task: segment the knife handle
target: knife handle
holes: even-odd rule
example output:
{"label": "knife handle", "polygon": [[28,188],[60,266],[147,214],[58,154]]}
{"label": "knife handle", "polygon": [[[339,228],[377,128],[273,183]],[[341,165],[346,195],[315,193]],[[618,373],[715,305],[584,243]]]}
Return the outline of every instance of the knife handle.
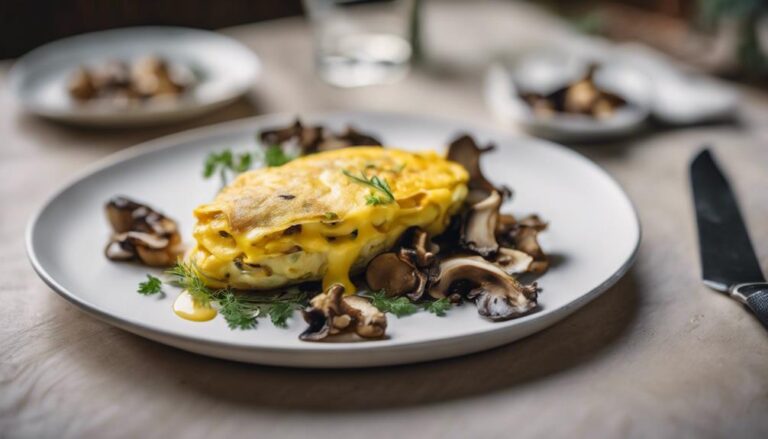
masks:
{"label": "knife handle", "polygon": [[760,282],[762,283],[750,283],[735,285],[731,289],[730,295],[743,303],[753,312],[764,326],[768,329],[768,283]]}

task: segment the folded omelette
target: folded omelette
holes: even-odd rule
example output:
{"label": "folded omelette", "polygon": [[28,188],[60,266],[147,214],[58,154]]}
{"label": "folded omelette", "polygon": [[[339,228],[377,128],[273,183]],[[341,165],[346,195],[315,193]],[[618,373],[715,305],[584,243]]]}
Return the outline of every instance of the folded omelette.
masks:
{"label": "folded omelette", "polygon": [[314,154],[296,159],[280,167],[264,168],[243,173],[219,193],[213,202],[199,206],[194,212],[197,222],[194,230],[195,246],[187,256],[209,286],[264,290],[307,281],[322,280],[324,288],[336,283],[344,284],[348,295],[356,291],[349,276],[363,269],[373,257],[391,248],[407,228],[417,226],[434,235],[443,233],[453,215],[457,213],[467,194],[468,172],[457,163],[451,162],[434,152],[411,153],[394,149],[373,147],[354,147]]}

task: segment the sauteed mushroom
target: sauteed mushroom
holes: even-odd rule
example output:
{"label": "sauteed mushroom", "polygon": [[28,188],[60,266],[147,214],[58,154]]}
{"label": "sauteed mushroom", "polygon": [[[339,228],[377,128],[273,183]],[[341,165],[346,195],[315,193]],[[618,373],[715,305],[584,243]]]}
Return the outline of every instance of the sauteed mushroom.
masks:
{"label": "sauteed mushroom", "polygon": [[502,246],[514,248],[527,254],[533,258],[528,271],[536,273],[542,273],[547,270],[549,263],[548,258],[542,249],[538,241],[538,233],[546,229],[547,224],[540,219],[537,215],[530,215],[518,221],[512,215],[502,215],[498,223],[496,230],[496,237]]}
{"label": "sauteed mushroom", "polygon": [[463,224],[461,232],[461,242],[462,246],[487,258],[492,257],[498,252],[499,246],[495,234],[502,199],[498,192],[494,190],[488,197],[472,206],[469,211]]}
{"label": "sauteed mushroom", "polygon": [[401,240],[402,244],[398,251],[384,253],[374,258],[369,264],[366,270],[366,280],[371,290],[384,290],[387,295],[394,297],[406,295],[412,300],[419,300],[423,295],[430,279],[434,274],[434,264],[439,247],[430,241],[427,233],[417,228],[412,228],[406,232]]}
{"label": "sauteed mushroom", "polygon": [[260,141],[266,145],[277,145],[284,149],[284,145],[289,142],[296,142],[302,155],[316,152],[317,148],[323,137],[324,129],[322,126],[304,126],[298,118],[294,123],[288,127],[269,130],[260,132]]}
{"label": "sauteed mushroom", "polygon": [[388,252],[376,256],[368,265],[366,272],[366,281],[369,287],[375,291],[379,291],[383,290],[388,296],[394,297],[404,295],[420,296],[423,292],[426,285],[427,277],[406,257],[394,252]]}
{"label": "sauteed mushroom", "polygon": [[347,296],[342,299],[341,308],[346,315],[350,316],[354,324],[355,333],[361,337],[368,338],[380,338],[384,336],[387,325],[386,315],[373,306],[369,300],[359,296]]}
{"label": "sauteed mushroom", "polygon": [[618,108],[627,105],[626,100],[615,94],[600,88],[595,84],[594,75],[599,66],[592,64],[583,77],[565,86],[545,95],[537,93],[521,93],[520,97],[529,105],[536,116],[544,118],[552,117],[555,113],[581,114],[590,116],[598,119],[602,119],[612,116]]}
{"label": "sauteed mushroom", "polygon": [[260,135],[261,142],[267,145],[277,145],[284,149],[289,143],[294,142],[298,145],[300,155],[354,146],[381,146],[381,142],[373,136],[356,130],[349,125],[344,132],[338,136],[322,126],[305,126],[298,118],[291,126],[264,131]]}
{"label": "sauteed mushroom", "polygon": [[356,146],[382,146],[382,143],[374,137],[368,134],[356,130],[349,125],[341,135],[328,134],[318,146],[317,151],[325,151],[342,148]]}
{"label": "sauteed mushroom", "polygon": [[325,291],[317,295],[310,300],[310,306],[303,313],[304,320],[310,325],[299,337],[301,340],[310,341],[316,341],[321,340],[331,334],[333,327],[334,319],[342,315],[341,306],[341,299],[345,290],[342,284],[334,284]]}
{"label": "sauteed mushroom", "polygon": [[480,315],[496,321],[505,320],[520,316],[534,309],[537,305],[537,295],[538,289],[535,284],[531,285],[523,285],[503,271],[502,269],[478,256],[457,256],[443,260],[440,264],[440,274],[428,291],[431,296],[437,298],[446,297],[457,290],[462,293],[466,294],[468,299],[475,301]]}
{"label": "sauteed mushroom", "polygon": [[352,330],[361,337],[368,338],[378,338],[383,337],[387,326],[386,316],[377,309],[365,298],[358,296],[344,296],[344,287],[340,284],[333,284],[327,290],[310,299],[310,306],[303,313],[304,319],[310,325],[300,336],[300,340],[311,341],[318,341],[347,330]]}
{"label": "sauteed mushroom", "polygon": [[511,190],[506,187],[497,188],[484,176],[480,167],[480,158],[482,154],[492,150],[496,147],[491,144],[485,147],[481,148],[471,136],[464,134],[450,143],[447,158],[452,161],[459,163],[469,172],[470,178],[468,185],[470,192],[467,198],[468,202],[474,204],[486,198],[491,192],[497,191],[505,198],[511,197]]}
{"label": "sauteed mushroom", "polygon": [[176,223],[169,218],[147,206],[124,197],[116,197],[107,202],[106,209],[107,217],[115,233],[111,238],[105,250],[107,258],[118,261],[139,260],[143,263],[152,266],[168,266],[174,263],[180,252],[179,248],[181,240]]}
{"label": "sauteed mushroom", "polygon": [[415,227],[408,230],[404,236],[405,240],[410,245],[401,247],[400,253],[407,255],[417,267],[423,268],[431,266],[435,261],[436,254],[439,252],[440,248],[437,244],[431,242],[427,233],[419,228]]}
{"label": "sauteed mushroom", "polygon": [[194,84],[194,75],[189,69],[181,65],[173,66],[166,60],[155,56],[148,56],[131,63],[119,60],[109,62],[93,67],[82,66],[75,71],[70,78],[68,85],[68,90],[71,97],[81,103],[96,99],[106,100],[114,105],[129,106],[160,98],[164,99],[177,98]]}
{"label": "sauteed mushroom", "polygon": [[497,255],[493,262],[508,274],[512,276],[532,271],[532,266],[534,263],[534,258],[526,253],[518,250],[504,247],[500,247]]}

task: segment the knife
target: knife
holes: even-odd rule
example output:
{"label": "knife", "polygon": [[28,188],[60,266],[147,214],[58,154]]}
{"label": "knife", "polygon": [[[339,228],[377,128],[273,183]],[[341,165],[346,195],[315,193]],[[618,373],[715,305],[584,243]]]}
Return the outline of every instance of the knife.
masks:
{"label": "knife", "polygon": [[733,193],[728,182],[718,167],[708,149],[703,149],[690,164],[690,175],[697,220],[703,283],[714,290],[729,294],[733,298],[747,306],[757,317],[764,326],[768,329],[768,285],[763,274]]}

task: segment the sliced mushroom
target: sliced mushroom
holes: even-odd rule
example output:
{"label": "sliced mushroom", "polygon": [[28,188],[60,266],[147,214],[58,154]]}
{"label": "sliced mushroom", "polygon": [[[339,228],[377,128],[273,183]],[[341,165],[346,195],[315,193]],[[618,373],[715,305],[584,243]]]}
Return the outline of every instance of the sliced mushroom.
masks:
{"label": "sliced mushroom", "polygon": [[425,268],[434,264],[437,253],[440,251],[440,247],[429,239],[429,234],[417,227],[413,227],[407,231],[404,237],[404,244],[399,252],[409,258],[413,264],[420,268]]}
{"label": "sliced mushroom", "polygon": [[462,228],[461,235],[461,244],[464,248],[477,253],[486,258],[493,257],[497,252],[499,248],[495,233],[497,225],[500,207],[502,199],[498,192],[494,190],[487,198],[473,205],[470,209]]}
{"label": "sliced mushroom", "polygon": [[602,119],[612,116],[618,108],[627,105],[627,101],[621,97],[615,94],[598,87],[594,80],[594,74],[599,66],[592,64],[588,68],[584,76],[575,81],[546,94],[526,92],[520,93],[521,100],[527,102],[536,117],[548,118],[558,113],[587,115],[598,119]]}
{"label": "sliced mushroom", "polygon": [[358,296],[344,296],[345,288],[340,284],[333,284],[325,291],[311,299],[309,307],[303,311],[303,316],[309,326],[300,336],[300,340],[311,341],[320,341],[331,335],[335,335],[348,330],[352,330],[361,337],[368,338],[378,338],[383,337],[387,326],[386,316],[376,308],[365,298]]}
{"label": "sliced mushroom", "polygon": [[427,233],[417,227],[413,227],[405,232],[401,238],[398,250],[381,254],[371,260],[366,270],[366,280],[370,288],[375,291],[383,290],[391,297],[406,295],[413,301],[421,299],[434,272],[436,256],[440,246],[431,242]]}
{"label": "sliced mushroom", "polygon": [[302,155],[316,152],[318,147],[323,138],[324,130],[322,126],[304,126],[298,118],[294,123],[288,127],[269,130],[260,133],[261,142],[268,146],[277,145],[281,147],[290,142],[296,142]]}
{"label": "sliced mushroom", "polygon": [[457,256],[443,260],[440,264],[440,274],[429,290],[429,294],[435,298],[442,298],[458,292],[466,294],[468,298],[475,301],[480,315],[496,321],[506,320],[520,316],[534,309],[537,305],[537,297],[538,289],[535,284],[526,286],[521,284],[497,266],[478,256]]}
{"label": "sliced mushroom", "polygon": [[375,291],[379,291],[383,290],[388,296],[395,297],[407,295],[415,300],[421,297],[425,289],[427,281],[427,275],[419,270],[413,263],[407,255],[392,252],[388,252],[376,256],[368,265],[366,269],[366,281],[369,287]]}
{"label": "sliced mushroom", "polygon": [[176,260],[178,254],[175,248],[170,245],[170,239],[147,233],[134,231],[127,232],[114,235],[108,244],[105,250],[105,254],[109,259],[122,261],[133,260],[137,258],[146,265],[155,266],[165,266],[172,265]]}
{"label": "sliced mushroom", "polygon": [[510,215],[502,215],[496,229],[496,237],[502,246],[512,248],[524,252],[533,258],[528,270],[529,272],[538,273],[542,273],[548,269],[549,261],[547,256],[542,249],[538,241],[538,233],[546,229],[548,225],[536,215],[531,215],[518,220]]}
{"label": "sliced mushroom", "polygon": [[141,207],[142,205],[122,196],[118,196],[111,199],[106,206],[106,213],[111,226],[116,233],[122,233],[131,230],[134,225],[134,221],[133,212]]}
{"label": "sliced mushroom", "polygon": [[120,261],[139,260],[143,263],[152,266],[165,266],[172,265],[176,260],[180,252],[180,245],[181,241],[176,222],[147,206],[124,197],[115,197],[108,202],[105,208],[109,222],[115,233],[111,238],[104,252],[109,259]]}
{"label": "sliced mushroom", "polygon": [[302,340],[309,341],[317,341],[325,338],[332,333],[334,326],[334,320],[338,317],[342,315],[341,300],[345,290],[344,286],[340,284],[335,284],[330,286],[327,290],[317,295],[310,300],[310,306],[302,312],[304,319],[310,326],[298,337]]}
{"label": "sliced mushroom", "polygon": [[513,276],[531,271],[531,268],[534,263],[534,258],[528,254],[518,250],[509,248],[501,247],[498,252],[496,258],[492,261],[509,275]]}
{"label": "sliced mushroom", "polygon": [[538,242],[538,230],[531,227],[520,227],[516,234],[516,247],[521,251],[531,256],[534,260],[531,264],[529,271],[536,273],[542,273],[547,270],[549,263],[546,255]]}
{"label": "sliced mushroom", "polygon": [[480,315],[495,321],[503,321],[522,316],[536,308],[537,304],[536,300],[539,290],[536,284],[524,285],[510,277],[510,281],[503,286],[493,285],[489,285],[485,287],[472,290],[468,296],[469,299],[474,299]]}
{"label": "sliced mushroom", "polygon": [[506,187],[496,187],[484,176],[480,167],[480,158],[483,153],[493,150],[495,146],[491,144],[483,148],[480,147],[473,138],[468,135],[462,135],[449,144],[447,159],[459,163],[468,171],[470,178],[468,185],[470,191],[467,197],[468,202],[474,204],[484,199],[493,191],[497,191],[505,198],[511,197],[511,190]]}
{"label": "sliced mushroom", "polygon": [[382,143],[374,137],[368,134],[359,131],[350,126],[340,135],[328,134],[320,143],[317,148],[318,151],[325,151],[356,146],[382,146]]}
{"label": "sliced mushroom", "polygon": [[349,315],[354,323],[355,333],[361,337],[368,338],[380,338],[384,336],[387,325],[387,320],[385,314],[372,305],[368,299],[358,296],[347,296],[342,299],[341,307],[345,315]]}

